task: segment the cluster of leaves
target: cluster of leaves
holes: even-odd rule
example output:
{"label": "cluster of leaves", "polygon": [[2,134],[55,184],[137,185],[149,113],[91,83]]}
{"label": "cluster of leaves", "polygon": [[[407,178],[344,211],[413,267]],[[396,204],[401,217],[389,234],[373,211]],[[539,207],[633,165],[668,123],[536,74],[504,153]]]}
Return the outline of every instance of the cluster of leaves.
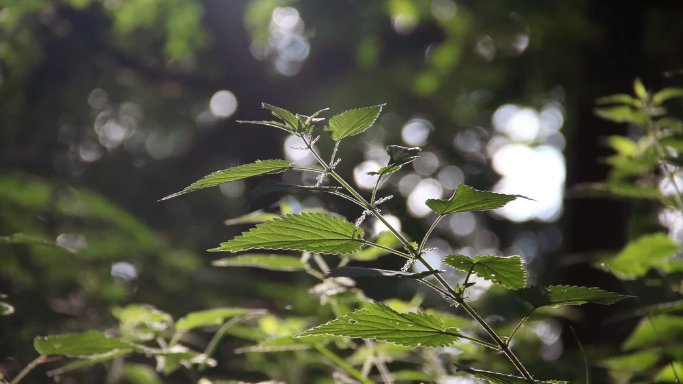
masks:
{"label": "cluster of leaves", "polygon": [[[526,267],[521,256],[484,255],[472,257],[456,254],[445,256],[443,264],[465,275],[462,280],[435,268],[423,257],[428,239],[441,220],[454,213],[493,210],[521,197],[482,191],[461,183],[448,199],[429,199],[424,203],[434,212],[435,220],[420,242],[412,241],[388,222],[378,206],[387,198],[377,196],[379,184],[419,156],[420,148],[387,147],[388,164],[374,172],[378,182],[368,200],[336,172],[337,152],[341,140],[365,132],[378,119],[382,106],[353,109],[331,117],[323,129],[334,142],[334,150],[329,161],[324,160],[315,147],[321,110],[309,116],[295,114],[275,106],[264,104],[277,120],[247,122],[275,127],[300,137],[318,162],[320,167],[301,167],[284,160],[262,160],[213,173],[162,200],[245,178],[291,171],[316,172],[319,176],[315,189],[349,201],[360,207],[360,218],[354,223],[328,211],[287,212],[280,216],[254,214],[231,220],[231,223],[257,223],[254,227],[210,251],[240,253],[215,261],[214,265],[224,267],[253,267],[282,271],[303,271],[321,281],[309,291],[335,312],[337,319],[306,329],[306,322],[290,327],[289,332],[261,340],[255,344],[238,350],[244,353],[268,353],[286,351],[314,351],[332,363],[337,374],[366,383],[373,382],[373,367],[378,379],[386,383],[396,380],[434,380],[460,372],[494,383],[525,382],[561,382],[536,380],[511,348],[511,342],[531,313],[539,308],[590,303],[611,304],[626,297],[596,288],[567,286],[529,287]],[[158,360],[157,370],[166,373],[183,364],[209,365],[213,341],[202,354],[178,344],[188,324],[217,324],[237,315],[233,309],[221,309],[189,315],[175,323],[176,334],[167,339],[162,336],[174,324],[168,315],[147,307],[135,306],[115,311],[121,323],[117,339],[95,332],[73,335],[60,335],[36,339],[36,350],[44,356],[53,355],[82,358],[89,365],[113,354],[117,357],[133,353],[153,354]],[[503,337],[471,306],[468,296],[472,275],[488,280],[529,305],[529,312],[507,336]],[[369,300],[355,285],[354,278],[394,278],[411,279],[432,289],[462,313],[458,315],[395,300],[382,303]],[[482,361],[486,350],[504,354],[516,371],[514,375],[477,369],[459,364],[449,364],[436,371],[430,369],[429,348],[457,346],[463,352],[458,361]],[[402,271],[394,271],[364,267],[362,263],[386,254],[407,260]],[[363,228],[363,220],[368,214],[385,224],[387,229],[374,238],[367,236]],[[219,340],[233,324],[231,318],[215,335]],[[420,264],[425,272],[411,273],[408,267]],[[331,178],[338,186],[322,186],[326,178]],[[338,355],[335,348],[352,354],[345,359]],[[389,369],[407,364],[411,369]],[[361,345],[349,339],[363,339]],[[143,343],[155,340],[155,347]]]}
{"label": "cluster of leaves", "polygon": [[[683,287],[680,283],[683,272],[683,260],[680,256],[681,246],[675,239],[680,239],[680,229],[673,225],[670,235],[663,231],[637,231],[633,239],[618,253],[600,262],[600,266],[626,281],[645,280],[658,281],[659,292],[656,301],[651,303],[641,302],[639,309],[619,317],[618,321],[639,319],[638,324],[622,345],[623,353],[606,359],[604,364],[617,382],[636,380],[651,382],[679,382],[683,374],[683,311]],[[683,213],[683,206],[680,187],[680,152],[683,148],[683,122],[668,115],[664,103],[671,100],[683,98],[683,88],[666,88],[654,93],[648,91],[639,79],[634,82],[633,95],[617,94],[598,99],[596,113],[607,120],[619,123],[627,123],[640,129],[637,135],[608,137],[607,143],[616,153],[607,159],[612,168],[608,180],[595,188],[618,197],[644,200],[659,203],[650,205],[651,209],[674,215],[679,221]]]}

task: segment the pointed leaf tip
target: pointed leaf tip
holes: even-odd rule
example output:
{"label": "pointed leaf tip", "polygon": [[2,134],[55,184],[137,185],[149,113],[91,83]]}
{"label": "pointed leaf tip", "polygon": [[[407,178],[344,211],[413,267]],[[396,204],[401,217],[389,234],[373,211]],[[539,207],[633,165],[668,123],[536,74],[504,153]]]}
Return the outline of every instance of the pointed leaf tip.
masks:
{"label": "pointed leaf tip", "polygon": [[329,118],[328,125],[324,130],[329,131],[334,141],[340,141],[344,138],[362,133],[374,125],[380,114],[385,104],[381,104],[375,106],[352,109],[346,111]]}
{"label": "pointed leaf tip", "polygon": [[430,199],[426,201],[426,205],[435,212],[441,215],[454,214],[452,213],[471,211],[481,211],[499,208],[518,198],[523,198],[528,200],[532,200],[527,197],[519,195],[510,195],[478,190],[474,188],[461,183],[457,187],[452,197],[447,200],[441,199]]}
{"label": "pointed leaf tip", "polygon": [[519,256],[514,256],[504,257],[491,255],[470,257],[463,255],[455,254],[444,257],[444,263],[456,269],[466,272],[472,271],[480,277],[488,280],[494,283],[510,289],[516,289],[525,288],[528,275],[523,259]]}

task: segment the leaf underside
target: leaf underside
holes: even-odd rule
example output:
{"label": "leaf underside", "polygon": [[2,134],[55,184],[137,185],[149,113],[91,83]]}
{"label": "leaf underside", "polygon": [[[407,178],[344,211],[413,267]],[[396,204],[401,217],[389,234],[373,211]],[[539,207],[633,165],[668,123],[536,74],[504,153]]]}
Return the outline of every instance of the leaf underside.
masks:
{"label": "leaf underside", "polygon": [[232,257],[219,259],[212,262],[212,265],[219,267],[250,267],[278,271],[293,271],[304,270],[305,266],[300,257],[294,256],[271,254],[247,254]]}
{"label": "leaf underside", "polygon": [[[485,380],[492,384],[529,384],[528,380],[522,377],[514,375],[490,371],[476,369],[458,364],[456,364],[458,372],[459,371],[465,372],[479,379]],[[544,381],[535,380],[534,383],[541,384],[569,384],[565,381],[552,380]]]}
{"label": "leaf underside", "polygon": [[417,273],[413,273],[400,271],[371,268],[346,266],[336,268],[326,275],[326,277],[340,277],[363,278],[390,277],[407,278],[418,279],[440,273],[443,271],[436,270]]}
{"label": "leaf underside", "polygon": [[364,234],[362,229],[356,227],[348,221],[321,213],[303,213],[294,215],[288,215],[258,225],[250,230],[210,251],[221,251],[236,252],[254,249],[287,250],[295,250],[334,254],[348,254],[358,251],[362,245],[361,241]]}
{"label": "leaf underside", "polygon": [[520,197],[527,198],[519,195],[509,195],[477,190],[464,184],[459,184],[451,198],[447,200],[441,199],[430,199],[426,201],[426,205],[435,212],[441,215],[451,214],[459,212],[474,211],[481,211],[499,208]]}
{"label": "leaf underside", "polygon": [[281,173],[291,167],[291,162],[284,160],[275,159],[273,160],[258,160],[252,163],[242,165],[212,173],[191,184],[183,190],[160,199],[160,201],[166,200],[177,197],[181,195],[202,189],[217,186],[221,184],[261,175]]}
{"label": "leaf underside", "polygon": [[555,286],[541,287],[533,286],[515,291],[515,294],[523,300],[531,304],[536,308],[547,306],[576,305],[581,305],[587,303],[592,303],[606,305],[610,305],[630,296],[622,295],[593,287],[588,287],[561,285],[553,285]]}
{"label": "leaf underside", "polygon": [[373,339],[390,342],[402,345],[415,347],[419,346],[436,347],[449,345],[458,340],[458,334],[456,329],[446,327],[441,320],[436,317],[423,313],[398,313],[387,306],[379,303],[373,303],[361,309],[299,334],[298,337],[321,335],[341,336],[368,339]]}
{"label": "leaf underside", "polygon": [[450,266],[456,269],[467,272],[471,271],[477,274],[478,276],[510,289],[519,289],[526,287],[527,277],[527,272],[523,260],[520,256],[515,256],[505,257],[489,255],[485,256],[476,256],[473,258],[458,254],[444,257],[444,262]]}
{"label": "leaf underside", "polygon": [[325,130],[330,132],[334,141],[339,141],[347,137],[359,134],[370,128],[375,122],[379,116],[384,104],[374,106],[347,110],[330,118],[328,124]]}

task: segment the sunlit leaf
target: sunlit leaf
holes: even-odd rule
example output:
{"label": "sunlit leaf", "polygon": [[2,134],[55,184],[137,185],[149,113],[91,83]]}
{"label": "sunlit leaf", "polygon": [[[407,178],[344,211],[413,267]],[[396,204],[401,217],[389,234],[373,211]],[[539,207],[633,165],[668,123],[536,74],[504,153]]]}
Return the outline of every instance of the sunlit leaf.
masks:
{"label": "sunlit leaf", "polygon": [[655,345],[663,346],[670,345],[675,345],[683,339],[683,317],[679,316],[664,315],[658,316],[651,316],[643,318],[627,340],[623,343],[623,348],[628,350]]}
{"label": "sunlit leaf", "polygon": [[622,104],[631,106],[635,106],[639,105],[639,101],[631,96],[627,94],[615,94],[596,99],[596,104]]}
{"label": "sunlit leaf", "polygon": [[261,342],[255,345],[248,346],[239,348],[235,350],[235,353],[247,353],[256,352],[261,353],[280,352],[300,350],[304,350],[312,348],[314,344],[324,342],[330,337],[324,336],[294,337],[290,336],[284,336],[282,337],[278,337]]}
{"label": "sunlit leaf", "polygon": [[147,365],[141,364],[136,364],[126,363],[123,367],[122,374],[126,381],[132,384],[163,384],[162,380],[159,376],[155,369]]}
{"label": "sunlit leaf", "polygon": [[665,88],[657,92],[653,95],[652,100],[655,105],[660,105],[666,101],[675,98],[683,98],[683,88],[675,88]]}
{"label": "sunlit leaf", "polygon": [[275,117],[283,121],[292,131],[296,130],[299,124],[299,120],[294,114],[287,110],[283,108],[272,105],[266,103],[262,103],[262,107],[269,110]]}
{"label": "sunlit leaf", "polygon": [[369,339],[391,342],[402,345],[435,347],[449,345],[458,340],[459,335],[456,329],[446,327],[441,320],[433,316],[422,313],[398,313],[387,306],[379,303],[375,303],[366,306],[366,307],[304,332],[298,336],[325,335],[340,336]]}
{"label": "sunlit leaf", "polygon": [[247,254],[216,260],[212,262],[212,265],[219,267],[251,267],[279,271],[293,271],[304,270],[305,266],[300,257],[284,255],[270,254]]}
{"label": "sunlit leaf", "polygon": [[8,303],[0,301],[0,316],[7,316],[12,314],[15,312],[15,308],[11,305]]}
{"label": "sunlit leaf", "polygon": [[260,224],[250,230],[210,251],[224,251],[235,252],[253,249],[278,249],[307,251],[334,254],[345,254],[352,253],[360,249],[362,239],[364,234],[362,229],[356,228],[354,224],[342,219],[319,213],[303,213],[295,215],[289,215]]}
{"label": "sunlit leaf", "polygon": [[[523,377],[514,375],[477,369],[457,364],[457,371],[467,372],[470,375],[479,379],[485,380],[492,384],[527,384],[530,382]],[[553,380],[534,380],[534,383],[541,384],[569,384],[565,381]]]}
{"label": "sunlit leaf", "polygon": [[426,205],[435,212],[441,215],[470,211],[481,211],[494,209],[502,207],[511,201],[524,196],[501,194],[479,190],[463,184],[459,184],[451,198],[447,200],[439,199],[430,199],[426,201]]}
{"label": "sunlit leaf", "polygon": [[623,278],[635,278],[645,275],[649,269],[664,267],[668,261],[680,247],[664,233],[655,233],[642,236],[637,239],[632,241],[618,254],[614,258],[604,261],[604,266],[612,272]]}
{"label": "sunlit leaf", "polygon": [[369,172],[370,175],[388,174],[400,170],[402,166],[411,162],[418,158],[421,152],[421,148],[417,147],[406,147],[395,145],[390,145],[385,149],[390,158],[388,162],[387,166],[381,168],[375,172]]}
{"label": "sunlit leaf", "polygon": [[[371,261],[389,253],[387,251],[377,247],[369,246],[351,255],[351,259],[362,261]],[[399,240],[389,231],[382,231],[378,236],[376,240],[375,238],[375,243],[388,248],[395,248],[401,244]]]}
{"label": "sunlit leaf", "polygon": [[466,272],[471,271],[479,276],[492,282],[503,286],[507,288],[516,289],[522,288],[526,286],[527,276],[527,271],[523,259],[519,256],[515,256],[505,257],[489,255],[485,256],[476,256],[472,258],[464,255],[454,254],[445,257],[443,261],[448,265],[456,269]]}
{"label": "sunlit leaf", "polygon": [[221,184],[260,175],[280,173],[291,167],[291,162],[283,160],[258,160],[253,163],[242,165],[212,173],[193,183],[181,191],[162,198],[160,201],[166,200],[177,197],[181,195],[202,189],[217,186]]}
{"label": "sunlit leaf", "polygon": [[20,233],[17,233],[6,236],[0,236],[0,244],[4,243],[9,244],[26,244],[39,245],[52,246],[56,246],[58,245],[54,242],[46,239],[40,236],[26,234]]}
{"label": "sunlit leaf", "polygon": [[368,277],[366,278],[381,277],[398,277],[418,279],[444,272],[438,270],[415,273],[374,268],[358,267],[344,266],[336,268],[329,273],[328,273],[326,277],[342,277],[361,278]]}
{"label": "sunlit leaf", "polygon": [[264,310],[258,309],[252,309],[232,307],[226,307],[222,308],[217,308],[189,313],[176,321],[175,327],[177,331],[186,331],[200,327],[213,326],[217,326],[223,324],[226,320],[237,316],[252,315],[264,315],[268,313]]}
{"label": "sunlit leaf", "polygon": [[633,86],[634,92],[638,98],[643,99],[647,98],[648,93],[646,88],[639,77],[634,80]]}
{"label": "sunlit leaf", "polygon": [[626,106],[612,106],[608,107],[595,108],[594,111],[597,115],[607,120],[608,120],[620,123],[626,123],[642,124],[646,119],[645,114],[639,110]]}
{"label": "sunlit leaf", "polygon": [[345,111],[330,118],[328,124],[325,130],[330,132],[331,136],[335,141],[339,141],[347,137],[359,134],[367,130],[375,123],[381,112],[384,104],[374,106],[354,109]]}
{"label": "sunlit leaf", "polygon": [[589,303],[593,303],[606,305],[610,305],[629,296],[626,296],[592,287],[571,286],[563,285],[554,285],[546,287],[538,287],[534,286],[514,291],[515,294],[523,300],[531,304],[536,308],[547,306],[578,305]]}
{"label": "sunlit leaf", "polygon": [[131,351],[137,348],[134,345],[119,339],[108,337],[104,333],[97,331],[89,331],[82,333],[74,333],[40,337],[34,338],[34,347],[36,351],[43,355],[55,355],[79,357],[84,356],[100,355],[117,351]]}
{"label": "sunlit leaf", "polygon": [[602,362],[611,372],[613,376],[627,379],[634,374],[646,371],[647,369],[652,367],[659,361],[660,355],[659,351],[650,349],[625,355],[610,357]]}
{"label": "sunlit leaf", "polygon": [[681,377],[683,376],[683,363],[679,362],[674,362],[665,365],[656,375],[655,380],[658,383],[675,383],[680,384]]}

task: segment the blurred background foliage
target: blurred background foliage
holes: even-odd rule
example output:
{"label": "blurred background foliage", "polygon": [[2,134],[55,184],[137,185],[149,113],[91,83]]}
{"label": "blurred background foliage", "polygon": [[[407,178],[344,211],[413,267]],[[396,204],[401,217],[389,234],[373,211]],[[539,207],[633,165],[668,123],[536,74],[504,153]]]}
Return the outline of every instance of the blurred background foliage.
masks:
{"label": "blurred background foliage", "polygon": [[[683,84],[682,5],[679,1],[596,2],[405,0],[353,1],[221,0],[2,0],[0,4],[0,232],[0,289],[16,313],[0,318],[0,363],[5,371],[14,372],[33,358],[31,339],[39,334],[107,327],[113,325],[112,307],[130,303],[149,303],[177,317],[189,311],[225,305],[267,308],[294,316],[325,311],[305,291],[312,281],[305,276],[250,271],[212,270],[206,250],[236,234],[242,228],[222,225],[223,220],[264,207],[276,212],[282,199],[295,210],[323,205],[320,196],[296,196],[257,182],[239,182],[165,203],[155,201],[214,170],[259,159],[286,157],[303,165],[311,161],[292,138],[260,126],[237,125],[235,121],[263,118],[262,100],[300,113],[388,103],[377,127],[365,137],[344,144],[340,171],[354,178],[361,188],[371,189],[365,174],[383,162],[385,144],[423,146],[424,152],[412,168],[393,178],[387,189],[406,198],[388,201],[386,211],[405,219],[402,230],[418,238],[429,224],[424,199],[449,195],[460,181],[479,188],[534,197],[486,217],[462,213],[441,224],[429,246],[439,248],[432,260],[452,250],[467,254],[520,254],[527,260],[535,283],[565,282],[625,291],[617,279],[591,266],[603,252],[617,252],[637,228],[659,227],[653,207],[599,198],[587,200],[565,199],[567,186],[607,179],[609,149],[601,138],[626,128],[600,120],[592,112],[596,97],[629,90],[638,75],[653,89]],[[591,307],[575,315],[577,332],[588,348],[603,351],[624,338],[636,323],[624,322],[605,328],[601,322],[617,310]],[[557,320],[544,328],[556,336],[537,339],[535,349],[521,353],[523,359],[542,371],[546,361],[562,361],[568,368],[579,362],[575,342]],[[411,297],[413,287],[388,285],[363,287],[372,298]],[[250,360],[271,359],[267,374],[280,378],[288,357],[253,355]],[[487,304],[504,319],[507,309],[494,301]],[[284,181],[311,184],[295,173]],[[331,203],[337,212],[353,212],[345,204]],[[680,116],[680,100],[670,105],[670,113]],[[400,261],[381,261],[379,267],[400,267]],[[240,365],[233,362],[218,366],[226,372]],[[656,289],[643,301],[657,303]]]}

